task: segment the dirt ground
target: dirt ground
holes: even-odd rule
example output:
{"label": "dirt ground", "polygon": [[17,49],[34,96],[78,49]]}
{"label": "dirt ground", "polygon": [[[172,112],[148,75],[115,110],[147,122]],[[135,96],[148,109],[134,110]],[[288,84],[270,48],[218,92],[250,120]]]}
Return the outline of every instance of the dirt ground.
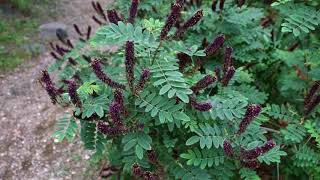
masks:
{"label": "dirt ground", "polygon": [[[72,143],[63,143],[57,144],[51,139],[51,135],[54,129],[55,120],[63,115],[65,110],[51,104],[49,97],[41,87],[37,81],[40,71],[46,68],[54,61],[49,55],[49,49],[47,48],[46,52],[36,59],[29,61],[10,73],[0,78],[0,179],[17,179],[22,180],[35,179],[96,179],[97,172],[88,167],[89,152],[84,151],[78,138]],[[87,24],[94,25],[91,17],[94,12],[91,6],[91,1],[85,0],[60,0],[57,7],[58,18],[54,19],[47,19],[47,23],[55,21],[64,23],[70,27],[69,33],[73,34],[72,24],[76,23],[85,27]],[[112,2],[110,0],[100,1],[105,7]]]}

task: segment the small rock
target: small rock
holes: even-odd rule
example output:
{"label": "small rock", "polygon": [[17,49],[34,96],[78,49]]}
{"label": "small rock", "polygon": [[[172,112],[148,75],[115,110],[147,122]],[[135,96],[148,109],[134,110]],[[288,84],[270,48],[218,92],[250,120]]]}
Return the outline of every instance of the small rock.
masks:
{"label": "small rock", "polygon": [[50,40],[56,40],[56,35],[57,33],[61,35],[63,38],[67,38],[68,36],[67,29],[67,25],[64,24],[59,22],[51,22],[53,23],[48,23],[44,24],[39,27],[40,31],[40,34],[43,39]]}

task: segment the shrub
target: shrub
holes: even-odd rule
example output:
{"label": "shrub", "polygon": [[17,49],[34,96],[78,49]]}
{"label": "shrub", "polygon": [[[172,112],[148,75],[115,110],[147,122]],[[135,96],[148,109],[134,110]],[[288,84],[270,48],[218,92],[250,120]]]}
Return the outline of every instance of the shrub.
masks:
{"label": "shrub", "polygon": [[[320,22],[313,13],[320,13],[314,9],[320,6],[318,2],[302,3],[295,3],[287,1],[279,1],[271,6],[266,2],[222,1],[188,1],[178,0],[173,3],[169,0],[145,1],[132,0],[131,5],[125,0],[120,0],[114,6],[121,10],[103,10],[99,3],[93,2],[93,6],[97,13],[93,18],[102,27],[92,36],[90,25],[86,30],[74,24],[80,40],[76,43],[60,38],[62,45],[51,44],[54,51],[52,55],[57,61],[48,71],[59,71],[59,79],[56,84],[51,80],[47,71],[43,71],[40,81],[49,94],[53,103],[71,107],[72,113],[58,121],[54,138],[58,141],[71,140],[75,137],[79,125],[81,139],[86,149],[95,151],[92,160],[97,161],[105,159],[109,161],[109,174],[103,174],[104,178],[120,176],[125,179],[135,178],[142,179],[220,179],[301,178],[307,176],[315,179],[320,177],[319,167],[319,123],[318,116],[320,112],[318,105],[320,100],[319,65],[317,59],[319,51],[316,46],[319,35],[315,29]],[[116,44],[120,48],[115,52],[102,52],[98,47]]]}

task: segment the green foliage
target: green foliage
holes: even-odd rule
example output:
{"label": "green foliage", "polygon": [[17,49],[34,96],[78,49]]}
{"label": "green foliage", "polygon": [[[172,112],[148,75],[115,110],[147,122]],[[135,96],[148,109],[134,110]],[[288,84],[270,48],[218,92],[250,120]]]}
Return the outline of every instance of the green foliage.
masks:
{"label": "green foliage", "polygon": [[212,127],[208,124],[199,124],[199,129],[196,129],[195,132],[197,135],[191,137],[186,141],[186,145],[189,146],[194,144],[200,142],[200,146],[203,150],[206,146],[209,150],[210,149],[214,146],[216,148],[222,147],[223,145],[224,137],[223,139],[222,133],[218,126],[216,124]]}
{"label": "green foliage", "polygon": [[183,101],[183,102],[188,103],[190,98],[187,96],[193,93],[188,87],[182,73],[181,73],[177,70],[179,69],[174,60],[172,60],[164,58],[161,62],[157,61],[154,62],[156,62],[152,67],[151,65],[151,70],[154,80],[153,86],[157,87],[161,87],[158,95],[162,95],[167,94],[169,98],[177,97]]}
{"label": "green foliage", "polygon": [[[134,24],[123,22],[117,24],[103,24],[88,42],[77,42],[71,52],[64,56],[63,60],[54,64],[50,70],[58,72],[58,85],[67,92],[68,88],[62,81],[79,75],[77,94],[82,103],[81,107],[72,106],[75,118],[80,120],[80,134],[85,148],[94,151],[93,160],[107,160],[110,164],[123,179],[132,179],[141,177],[133,168],[138,166],[144,172],[157,174],[160,179],[250,179],[254,180],[263,179],[259,175],[266,175],[272,179],[279,177],[286,179],[303,179],[307,176],[315,179],[320,176],[319,167],[319,127],[318,118],[320,110],[317,106],[311,115],[305,114],[304,99],[315,80],[319,80],[320,66],[319,59],[319,32],[314,30],[318,27],[316,14],[319,10],[320,3],[313,1],[298,4],[294,1],[278,0],[271,5],[261,1],[246,1],[245,5],[238,7],[235,1],[227,0],[222,11],[219,7],[222,1],[218,1],[216,12],[211,10],[211,0],[203,0],[198,6],[194,0],[183,7],[180,26],[199,9],[203,9],[204,16],[198,24],[187,30],[184,36],[179,40],[172,37],[178,27],[171,28],[167,39],[159,39],[173,0],[151,1],[141,0],[139,4],[139,12]],[[127,86],[128,64],[124,64],[126,53],[126,41],[134,41],[134,85],[141,85],[139,78],[145,69],[150,70],[150,78],[146,81],[142,90],[133,92]],[[83,59],[82,54],[101,60],[101,68],[113,81],[124,84],[126,88],[122,91],[123,101],[114,96],[115,90],[97,78],[89,63]],[[228,85],[223,86],[216,70],[225,66],[226,46],[233,47],[232,63],[236,70]],[[223,47],[218,49],[215,54],[208,56],[204,53],[207,45],[220,34],[224,34],[226,38]],[[254,169],[246,168],[246,164],[251,162],[242,152],[253,149],[264,152],[254,159],[261,167]],[[213,75],[217,80],[195,94],[190,88],[207,75]],[[115,5],[122,17],[127,18],[130,4],[125,0],[118,0]],[[256,117],[252,117],[255,112],[248,110],[248,105],[261,104],[261,112]],[[63,93],[61,98],[64,105],[72,104],[68,93]],[[115,45],[119,48],[113,52],[101,51],[106,45]],[[70,120],[66,120],[58,126],[62,130],[68,129]],[[185,53],[188,57],[184,65],[177,53]],[[69,57],[76,59],[78,65],[70,65],[67,61]],[[282,31],[292,31],[298,38]],[[119,106],[115,111],[114,106],[122,104],[124,108]],[[232,155],[225,153],[232,148]],[[243,134],[238,130],[245,128]]]}
{"label": "green foliage", "polygon": [[320,148],[320,134],[319,121],[316,121],[314,122],[310,120],[306,122],[304,126],[309,134],[310,134],[311,137],[315,138],[315,140],[317,143],[318,148]]}
{"label": "green foliage", "polygon": [[284,140],[289,143],[299,143],[303,140],[305,135],[306,135],[306,131],[303,126],[300,125],[290,124],[284,129],[281,129],[280,133],[284,136]]}
{"label": "green foliage", "polygon": [[65,139],[69,140],[67,141],[72,141],[74,138],[76,134],[78,126],[74,118],[74,117],[66,115],[59,120],[56,125],[56,130],[52,136],[55,140],[57,142],[61,142]]}
{"label": "green foliage", "polygon": [[190,180],[188,179],[197,180],[208,180],[210,179],[210,175],[204,170],[199,169],[201,168],[196,168],[188,166],[187,168],[184,167],[180,165],[172,165],[172,167],[170,167],[170,172],[175,175],[174,176],[175,179]]}
{"label": "green foliage", "polygon": [[134,133],[126,135],[122,140],[123,145],[124,143],[123,150],[126,151],[127,151],[131,149],[135,149],[135,153],[138,158],[141,159],[143,158],[144,151],[147,150],[151,150],[151,148],[152,138],[148,135],[144,133]]}
{"label": "green foliage", "polygon": [[284,14],[285,16],[284,20],[285,22],[281,24],[282,27],[281,31],[284,32],[290,32],[294,34],[295,36],[299,36],[302,32],[305,33],[309,33],[314,30],[319,26],[320,22],[320,11],[318,11],[314,8],[309,6],[305,6],[304,4],[291,4],[289,3],[282,6],[279,6],[280,12]]}
{"label": "green foliage", "polygon": [[140,108],[145,108],[145,113],[150,113],[151,117],[157,117],[160,123],[170,122],[174,122],[174,120],[183,121],[189,121],[190,119],[185,113],[181,111],[183,108],[183,104],[176,105],[176,101],[173,99],[169,100],[167,97],[156,95],[159,93],[153,92],[145,91],[138,96],[140,97],[136,99],[135,104],[136,105]]}
{"label": "green foliage", "polygon": [[81,140],[83,141],[85,149],[92,150],[96,152],[98,154],[103,154],[103,153],[105,150],[106,139],[103,134],[99,131],[98,132],[97,124],[94,122],[88,122],[84,120],[82,120],[81,123],[81,132],[80,130]]}
{"label": "green foliage", "polygon": [[257,174],[256,172],[248,168],[241,168],[239,172],[242,179],[247,180],[259,180],[261,179]]}
{"label": "green foliage", "polygon": [[272,163],[280,163],[280,160],[281,156],[286,156],[287,154],[286,152],[279,150],[280,148],[280,146],[276,146],[276,147],[270,150],[270,151],[263,155],[258,157],[258,160],[261,162],[263,162],[269,165]]}
{"label": "green foliage", "polygon": [[207,167],[212,167],[213,165],[218,166],[224,163],[224,158],[223,151],[217,151],[213,149],[204,149],[200,151],[198,148],[194,148],[193,150],[189,149],[187,153],[184,153],[180,155],[180,157],[189,161],[187,161],[187,165],[201,166],[199,167],[202,169],[203,169]]}

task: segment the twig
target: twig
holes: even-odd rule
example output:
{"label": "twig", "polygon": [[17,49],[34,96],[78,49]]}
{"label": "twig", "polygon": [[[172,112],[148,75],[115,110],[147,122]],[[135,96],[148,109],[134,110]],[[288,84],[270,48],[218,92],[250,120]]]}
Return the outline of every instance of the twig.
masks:
{"label": "twig", "polygon": [[278,133],[279,135],[280,131],[269,128],[260,126],[260,128],[270,132]]}

